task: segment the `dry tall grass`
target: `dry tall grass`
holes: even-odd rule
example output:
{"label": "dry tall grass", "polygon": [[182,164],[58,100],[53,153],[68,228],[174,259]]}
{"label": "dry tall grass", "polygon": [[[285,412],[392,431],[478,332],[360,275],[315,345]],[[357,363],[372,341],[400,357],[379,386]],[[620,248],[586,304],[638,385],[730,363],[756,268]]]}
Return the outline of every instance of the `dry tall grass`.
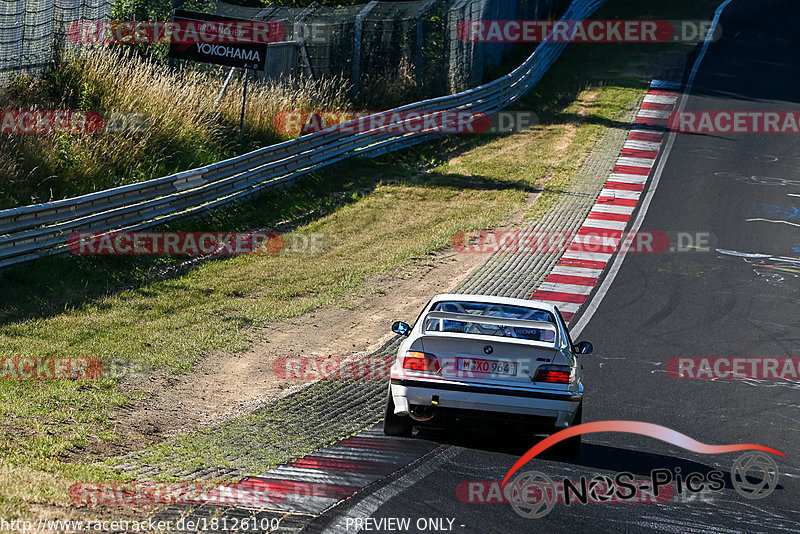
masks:
{"label": "dry tall grass", "polygon": [[238,147],[238,131],[243,79],[235,76],[219,105],[214,105],[224,79],[221,73],[202,72],[185,69],[171,71],[165,65],[114,49],[102,47],[62,58],[43,79],[20,78],[0,90],[0,101],[5,110],[66,110],[97,111],[106,116],[111,112],[145,113],[149,116],[145,129],[136,132],[84,134],[16,134],[0,136],[0,209],[66,197],[148,179],[209,163],[282,140],[285,136],[273,128],[272,119],[279,111],[314,109],[349,109],[345,85],[337,80],[286,79],[272,82],[251,81],[245,118],[246,146]]}

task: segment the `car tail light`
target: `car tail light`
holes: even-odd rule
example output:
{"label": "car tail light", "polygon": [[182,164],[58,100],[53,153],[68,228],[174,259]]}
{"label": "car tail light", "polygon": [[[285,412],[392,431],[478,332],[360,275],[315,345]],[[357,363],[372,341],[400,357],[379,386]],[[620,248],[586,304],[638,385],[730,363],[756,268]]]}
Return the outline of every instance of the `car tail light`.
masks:
{"label": "car tail light", "polygon": [[416,351],[410,351],[406,353],[403,362],[403,369],[415,371],[426,371],[440,374],[441,370],[441,365],[438,359],[435,355]]}
{"label": "car tail light", "polygon": [[554,365],[540,365],[537,370],[534,376],[534,382],[557,383],[566,384],[570,382],[571,374],[572,369],[568,366]]}

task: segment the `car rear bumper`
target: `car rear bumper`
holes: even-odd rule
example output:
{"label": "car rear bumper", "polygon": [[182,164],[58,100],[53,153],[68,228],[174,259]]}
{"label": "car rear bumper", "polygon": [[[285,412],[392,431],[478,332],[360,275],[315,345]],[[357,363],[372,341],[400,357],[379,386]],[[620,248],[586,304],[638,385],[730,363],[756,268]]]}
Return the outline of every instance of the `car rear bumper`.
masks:
{"label": "car rear bumper", "polygon": [[456,383],[452,382],[400,379],[391,379],[391,390],[395,406],[395,414],[404,415],[416,407],[430,406],[435,416],[431,423],[437,419],[493,419],[501,421],[529,422],[533,425],[559,429],[567,428],[573,420],[583,396],[580,392],[545,390],[529,388],[512,388]]}

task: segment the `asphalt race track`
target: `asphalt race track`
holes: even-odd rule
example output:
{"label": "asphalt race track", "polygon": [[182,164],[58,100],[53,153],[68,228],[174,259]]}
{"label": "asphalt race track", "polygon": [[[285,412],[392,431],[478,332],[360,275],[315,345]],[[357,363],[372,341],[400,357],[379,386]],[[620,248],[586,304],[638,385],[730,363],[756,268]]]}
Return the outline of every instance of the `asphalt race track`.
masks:
{"label": "asphalt race track", "polygon": [[[662,441],[633,434],[601,433],[585,436],[581,457],[571,460],[549,455],[535,458],[524,467],[558,480],[630,472],[639,480],[649,480],[654,468],[683,473],[720,471],[725,474],[723,490],[684,491],[665,503],[620,503],[558,504],[543,518],[525,518],[506,503],[463,502],[466,481],[499,481],[532,443],[519,443],[511,436],[456,437],[433,434],[419,437],[446,444],[432,455],[325,513],[310,525],[307,531],[354,532],[359,529],[352,519],[411,518],[412,533],[419,518],[442,518],[444,523],[425,524],[417,531],[494,532],[796,532],[800,527],[800,380],[677,380],[665,373],[668,359],[683,357],[799,357],[800,345],[800,266],[785,257],[800,256],[800,134],[678,134],[670,151],[660,154],[665,165],[640,230],[710,234],[711,250],[628,255],[579,338],[592,341],[596,351],[584,360],[587,389],[583,422],[606,420],[642,421],[662,425],[711,445],[753,443],[783,451],[785,458],[774,456],[780,477],[775,492],[762,499],[748,499],[734,490],[729,472],[740,453],[698,454]],[[698,71],[684,110],[800,111],[800,2],[733,0],[721,14],[722,38],[711,45]],[[391,531],[390,523],[361,523],[362,530]],[[718,252],[714,249],[764,255],[757,258]]]}

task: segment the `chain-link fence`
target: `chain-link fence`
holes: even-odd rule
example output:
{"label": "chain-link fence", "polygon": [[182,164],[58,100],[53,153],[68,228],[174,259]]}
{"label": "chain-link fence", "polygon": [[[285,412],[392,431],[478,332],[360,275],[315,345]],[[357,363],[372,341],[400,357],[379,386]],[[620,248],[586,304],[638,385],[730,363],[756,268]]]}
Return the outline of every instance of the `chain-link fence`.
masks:
{"label": "chain-link fence", "polygon": [[67,31],[70,23],[77,20],[90,20],[94,21],[108,19],[113,9],[114,0],[0,0],[0,80],[7,79],[12,72],[39,73],[52,61],[55,50],[68,46]]}
{"label": "chain-link fence", "polygon": [[[420,0],[404,2],[373,1],[359,5],[335,7],[313,5],[305,8],[270,6],[257,8],[247,7],[211,0],[208,12],[224,16],[254,20],[282,22],[286,29],[285,41],[270,44],[262,77],[271,78],[299,75],[318,77],[339,76],[350,82],[354,90],[363,89],[371,92],[393,90],[412,92],[419,96],[439,95],[479,85],[484,77],[485,69],[497,64],[513,44],[464,42],[459,36],[459,24],[467,20],[547,19],[558,18],[569,0]],[[67,46],[66,31],[71,21],[108,19],[111,15],[114,0],[0,0],[0,76],[15,71],[39,71],[50,62],[57,47]]]}
{"label": "chain-link fence", "polygon": [[497,65],[514,44],[498,42],[465,42],[459,38],[458,31],[460,23],[471,20],[550,20],[559,18],[569,4],[569,0],[457,0],[448,2],[447,19],[449,49],[448,53],[449,85],[452,90],[461,90],[479,85],[483,80],[485,69]]}

